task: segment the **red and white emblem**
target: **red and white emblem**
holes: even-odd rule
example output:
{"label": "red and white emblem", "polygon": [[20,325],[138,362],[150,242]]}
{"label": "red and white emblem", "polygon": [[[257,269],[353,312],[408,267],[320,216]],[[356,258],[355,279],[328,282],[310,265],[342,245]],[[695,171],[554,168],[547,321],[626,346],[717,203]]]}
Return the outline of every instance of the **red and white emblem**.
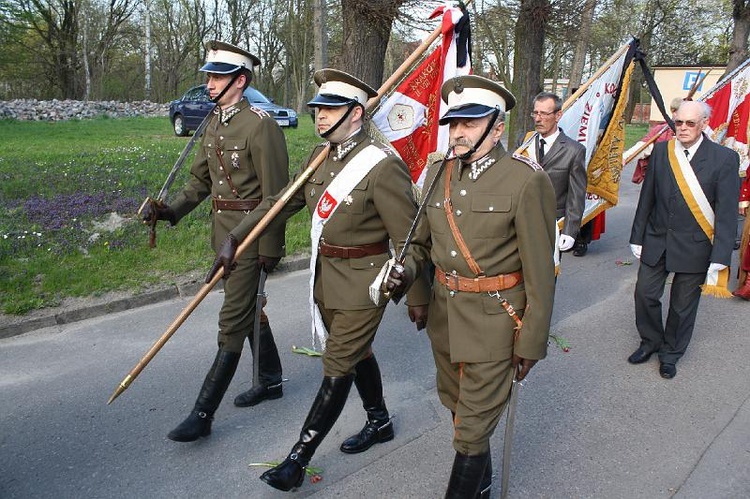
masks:
{"label": "red and white emblem", "polygon": [[323,219],[327,219],[330,215],[336,206],[338,202],[326,191],[319,201],[317,208],[317,213],[319,217]]}

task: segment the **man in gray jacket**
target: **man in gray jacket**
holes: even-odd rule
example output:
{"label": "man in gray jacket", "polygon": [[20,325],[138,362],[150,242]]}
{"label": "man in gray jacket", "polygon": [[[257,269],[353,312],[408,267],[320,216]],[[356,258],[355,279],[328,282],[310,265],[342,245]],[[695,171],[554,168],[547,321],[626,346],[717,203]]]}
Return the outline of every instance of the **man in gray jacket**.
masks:
{"label": "man in gray jacket", "polygon": [[585,203],[587,180],[585,164],[585,147],[565,134],[557,125],[562,117],[562,99],[553,93],[543,92],[535,97],[532,115],[537,133],[528,149],[529,156],[536,160],[549,176],[555,191],[556,199],[556,219],[564,218],[558,245],[560,251],[568,251],[572,249],[580,229]]}

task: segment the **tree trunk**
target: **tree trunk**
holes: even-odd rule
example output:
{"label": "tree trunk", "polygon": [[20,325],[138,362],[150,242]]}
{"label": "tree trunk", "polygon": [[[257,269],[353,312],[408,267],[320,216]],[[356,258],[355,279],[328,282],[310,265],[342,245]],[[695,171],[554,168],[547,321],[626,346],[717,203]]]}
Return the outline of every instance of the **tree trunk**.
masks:
{"label": "tree trunk", "polygon": [[403,0],[375,0],[368,2],[362,2],[358,0],[342,0],[343,30],[343,44],[341,62],[341,69],[364,81],[376,89],[380,86],[383,80],[384,61],[393,21]]}
{"label": "tree trunk", "polygon": [[734,21],[734,25],[731,44],[729,50],[729,56],[725,75],[729,74],[748,58],[748,36],[750,33],[750,8],[745,0],[733,0],[733,11],[732,16]]}
{"label": "tree trunk", "polygon": [[525,132],[533,128],[533,120],[528,116],[533,108],[533,97],[542,90],[542,68],[544,41],[551,11],[549,0],[521,0],[520,12],[515,30],[515,47],[512,92],[516,98],[517,103],[511,114],[510,126],[508,132],[508,143],[510,150],[522,139]]}
{"label": "tree trunk", "polygon": [[582,82],[583,70],[590,42],[593,17],[597,2],[597,0],[586,0],[582,11],[580,29],[578,34],[568,87],[568,95],[572,95],[573,89],[579,88]]}
{"label": "tree trunk", "polygon": [[326,0],[314,0],[314,12],[313,16],[314,28],[314,70],[324,69],[328,63],[328,47],[327,20],[327,9]]}

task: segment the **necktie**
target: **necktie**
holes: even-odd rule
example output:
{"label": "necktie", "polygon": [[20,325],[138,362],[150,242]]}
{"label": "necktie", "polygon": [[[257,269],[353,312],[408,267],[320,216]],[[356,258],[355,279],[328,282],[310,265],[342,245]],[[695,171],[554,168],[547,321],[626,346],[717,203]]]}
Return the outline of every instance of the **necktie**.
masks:
{"label": "necktie", "polygon": [[546,143],[544,139],[540,137],[539,144],[539,161],[542,161],[544,157],[545,151],[544,152],[544,147]]}
{"label": "necktie", "polygon": [[689,159],[690,155],[690,154],[689,150],[686,149],[685,148],[684,153],[687,159]]}

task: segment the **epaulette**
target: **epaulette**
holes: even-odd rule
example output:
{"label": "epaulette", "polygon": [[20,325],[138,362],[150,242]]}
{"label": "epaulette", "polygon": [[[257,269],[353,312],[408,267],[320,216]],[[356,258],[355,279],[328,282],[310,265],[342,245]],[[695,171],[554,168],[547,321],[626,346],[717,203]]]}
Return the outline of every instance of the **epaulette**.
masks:
{"label": "epaulette", "polygon": [[513,158],[522,162],[534,170],[540,171],[544,169],[535,161],[529,157],[513,152],[512,156]]}
{"label": "epaulette", "polygon": [[400,156],[391,146],[384,144],[380,144],[380,149],[388,156]]}
{"label": "epaulette", "polygon": [[249,109],[256,114],[261,118],[271,117],[270,116],[270,114],[264,110],[261,109],[252,105],[248,105]]}

